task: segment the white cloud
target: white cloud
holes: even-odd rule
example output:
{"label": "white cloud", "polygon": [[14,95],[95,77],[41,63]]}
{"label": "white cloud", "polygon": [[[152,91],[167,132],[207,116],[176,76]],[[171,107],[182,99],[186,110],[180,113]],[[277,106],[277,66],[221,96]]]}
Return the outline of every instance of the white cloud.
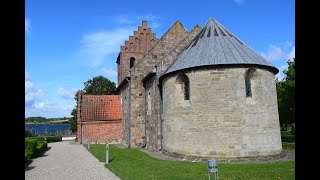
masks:
{"label": "white cloud", "polygon": [[294,57],[295,57],[295,47],[292,42],[288,41],[285,42],[279,45],[270,44],[266,53],[264,52],[261,53],[262,56],[266,59],[270,61],[282,61],[284,60],[286,62]]}
{"label": "white cloud", "polygon": [[25,19],[25,32],[30,32],[31,28],[30,20],[26,18]]}
{"label": "white cloud", "polygon": [[161,26],[161,23],[158,21],[161,19],[160,16],[153,15],[151,14],[147,14],[149,15],[137,16],[123,16],[123,15],[113,18],[113,21],[118,24],[122,24],[131,25],[137,27],[135,26],[141,25],[142,21],[144,20],[148,22],[148,26],[152,28],[153,29],[155,29]]}
{"label": "white cloud", "polygon": [[274,44],[270,44],[266,53],[264,52],[261,53],[262,56],[269,61],[272,61],[274,65],[277,65],[278,70],[279,68],[279,73],[275,76],[280,80],[281,80],[286,76],[283,74],[283,70],[287,70],[288,66],[287,62],[290,58],[291,61],[294,56],[295,58],[295,48],[294,43],[293,43],[289,41],[285,41],[285,42],[275,45]]}
{"label": "white cloud", "polygon": [[34,105],[35,109],[43,110],[51,108],[51,104],[44,102],[36,102]]}
{"label": "white cloud", "polygon": [[265,58],[270,61],[273,61],[282,59],[283,55],[284,57],[284,53],[282,49],[282,48],[279,47],[271,44],[270,46],[269,44],[269,48],[267,53],[261,53],[261,55]]}
{"label": "white cloud", "polygon": [[293,47],[292,48],[288,56],[288,59],[293,60],[294,57],[295,59],[295,46]]}
{"label": "white cloud", "polygon": [[113,53],[116,53],[120,51],[120,46],[124,44],[125,40],[126,40],[130,37],[129,36],[133,34],[134,28],[131,27],[127,28],[121,28],[108,31],[101,31],[83,35],[81,42],[82,47],[79,53],[79,56],[88,63],[92,67],[96,67],[102,64],[103,61],[105,57]]}
{"label": "white cloud", "polygon": [[[43,96],[43,92],[42,89],[35,88],[35,87],[30,86],[27,88],[26,86],[25,93],[25,104],[26,106],[30,106],[35,105],[33,104],[37,101],[36,100]],[[31,83],[30,83],[31,85],[33,84]]]}
{"label": "white cloud", "polygon": [[245,0],[233,0],[236,4],[241,5],[245,3]]}
{"label": "white cloud", "polygon": [[40,102],[36,102],[32,107],[27,107],[25,113],[25,117],[40,116],[48,118],[66,117],[70,117],[71,116],[70,114],[72,110],[75,105],[75,101],[64,102],[63,104],[55,103],[49,103],[46,101],[38,101]]}
{"label": "white cloud", "polygon": [[279,69],[279,73],[275,75],[277,76],[274,76],[279,79],[277,80],[282,80],[285,76],[283,72],[283,71],[288,69],[288,65],[286,64],[282,65],[277,69]]}
{"label": "white cloud", "polygon": [[32,88],[33,87],[33,83],[30,81],[25,81],[25,89],[27,90]]}
{"label": "white cloud", "polygon": [[58,94],[62,97],[66,99],[73,99],[75,95],[76,91],[75,89],[65,88],[62,87],[58,89]]}
{"label": "white cloud", "polygon": [[26,107],[30,107],[34,106],[37,101],[43,96],[43,90],[39,88],[36,87],[30,78],[29,74],[27,77],[27,71],[25,71],[26,75],[25,82],[25,105]]}
{"label": "white cloud", "polygon": [[145,20],[148,21],[155,21],[161,18],[159,17],[161,16],[157,16],[149,14],[150,15],[138,16],[137,15],[136,20],[139,21]]}
{"label": "white cloud", "polygon": [[76,102],[73,98],[76,91],[74,89],[66,88],[59,88],[58,94],[66,99],[60,102],[56,101],[57,98],[54,99],[48,98],[49,94],[45,94],[43,90],[37,87],[37,85],[30,77],[30,73],[25,70],[25,76],[26,74],[25,81],[25,117],[40,116],[48,118],[65,117],[70,117],[70,114],[72,109],[75,105]]}
{"label": "white cloud", "polygon": [[116,71],[112,69],[101,68],[100,70],[100,74],[101,74],[107,77],[116,77],[117,75],[117,71]]}

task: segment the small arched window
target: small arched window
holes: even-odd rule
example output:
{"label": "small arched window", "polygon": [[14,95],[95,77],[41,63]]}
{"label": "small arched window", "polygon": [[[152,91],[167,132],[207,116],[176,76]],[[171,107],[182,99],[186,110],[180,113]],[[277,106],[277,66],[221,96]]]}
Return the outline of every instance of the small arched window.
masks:
{"label": "small arched window", "polygon": [[253,76],[253,73],[256,72],[256,69],[252,68],[250,68],[246,71],[245,78],[245,85],[246,93],[246,97],[252,97],[252,93],[251,80]]}
{"label": "small arched window", "polygon": [[131,69],[134,65],[135,58],[133,57],[131,57],[130,60],[130,67]]}
{"label": "small arched window", "polygon": [[183,73],[180,73],[177,78],[177,80],[176,80],[179,85],[180,85],[182,90],[184,94],[184,100],[189,100],[190,98],[190,84],[189,79],[187,75]]}

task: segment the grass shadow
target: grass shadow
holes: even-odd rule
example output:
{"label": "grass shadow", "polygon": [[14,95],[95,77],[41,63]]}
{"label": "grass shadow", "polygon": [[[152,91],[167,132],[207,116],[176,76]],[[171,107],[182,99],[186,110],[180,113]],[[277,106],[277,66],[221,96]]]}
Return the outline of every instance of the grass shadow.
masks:
{"label": "grass shadow", "polygon": [[110,163],[115,159],[117,158],[113,158],[109,160],[109,164]]}

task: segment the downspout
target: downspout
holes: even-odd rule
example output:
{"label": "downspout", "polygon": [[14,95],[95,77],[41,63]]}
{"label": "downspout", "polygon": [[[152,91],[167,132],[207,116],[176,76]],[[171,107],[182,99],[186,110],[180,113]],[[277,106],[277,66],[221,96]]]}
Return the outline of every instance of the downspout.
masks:
{"label": "downspout", "polygon": [[160,82],[161,84],[158,85],[159,89],[160,97],[160,144],[159,151],[163,150],[162,149],[163,139],[162,129],[163,129],[162,125],[163,119],[162,120],[163,106],[163,100],[162,93],[163,95],[162,91],[162,81]]}
{"label": "downspout", "polygon": [[[126,79],[127,80],[129,84],[128,83],[129,88],[128,93],[128,148],[132,147],[131,146],[131,126],[130,122],[131,114],[131,82],[128,78],[127,76]],[[130,75],[131,78],[131,71],[129,71]]]}

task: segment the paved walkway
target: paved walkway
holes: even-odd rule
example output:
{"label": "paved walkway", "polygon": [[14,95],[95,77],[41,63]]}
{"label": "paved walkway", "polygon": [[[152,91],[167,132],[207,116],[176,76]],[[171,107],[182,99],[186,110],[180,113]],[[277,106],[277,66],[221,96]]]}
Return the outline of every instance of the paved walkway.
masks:
{"label": "paved walkway", "polygon": [[40,157],[31,160],[31,163],[28,163],[25,168],[25,179],[28,180],[119,180],[119,178],[117,177],[105,167],[103,162],[99,162],[92,154],[87,151],[85,147],[74,142],[74,140],[70,140],[68,141],[64,141],[52,143],[48,143],[48,150]]}

